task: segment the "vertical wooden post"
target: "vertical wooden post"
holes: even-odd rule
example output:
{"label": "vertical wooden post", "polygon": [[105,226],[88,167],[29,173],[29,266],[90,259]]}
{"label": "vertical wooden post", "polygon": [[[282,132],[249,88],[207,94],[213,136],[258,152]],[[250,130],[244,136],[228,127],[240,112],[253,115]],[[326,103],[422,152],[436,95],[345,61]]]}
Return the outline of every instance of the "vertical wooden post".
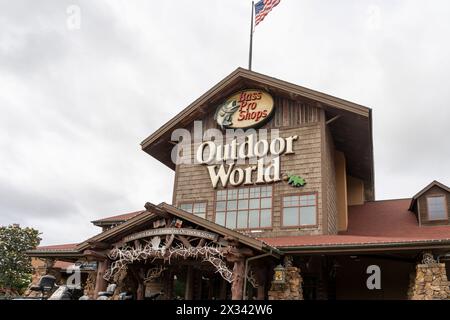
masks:
{"label": "vertical wooden post", "polygon": [[94,293],[94,299],[98,299],[98,293],[106,290],[106,281],[103,277],[108,267],[108,262],[109,261],[106,260],[102,261],[98,261],[97,264],[97,272],[95,288]]}
{"label": "vertical wooden post", "polygon": [[226,299],[227,285],[227,281],[225,279],[221,278],[220,289],[219,299],[221,300],[225,300]]}
{"label": "vertical wooden post", "polygon": [[239,259],[234,262],[233,272],[234,278],[232,285],[231,292],[232,290],[232,300],[242,300],[243,298],[243,289],[245,266],[244,261],[243,259]]}
{"label": "vertical wooden post", "polygon": [[144,284],[140,281],[139,280],[138,287],[136,293],[136,300],[144,300],[145,294],[145,289]]}
{"label": "vertical wooden post", "polygon": [[139,300],[144,300],[145,296],[145,284],[144,286],[145,274],[143,268],[140,268],[137,272],[138,285],[136,295],[136,299]]}
{"label": "vertical wooden post", "polygon": [[164,287],[165,287],[164,291],[165,295],[165,300],[169,300],[173,299],[173,285],[174,285],[173,281],[174,273],[172,270],[168,270],[168,271],[166,275]]}
{"label": "vertical wooden post", "polygon": [[265,290],[266,274],[266,270],[264,267],[260,266],[256,271],[256,275],[258,284],[257,293],[257,300],[265,300]]}
{"label": "vertical wooden post", "polygon": [[186,279],[185,296],[185,300],[191,300],[193,299],[193,295],[194,277],[194,270],[192,266],[190,264],[187,268]]}
{"label": "vertical wooden post", "polygon": [[202,273],[201,271],[196,274],[197,291],[196,292],[196,299],[201,300],[202,300],[202,294],[203,284],[202,277]]}
{"label": "vertical wooden post", "polygon": [[265,285],[263,284],[259,284],[258,288],[257,289],[257,300],[265,300]]}

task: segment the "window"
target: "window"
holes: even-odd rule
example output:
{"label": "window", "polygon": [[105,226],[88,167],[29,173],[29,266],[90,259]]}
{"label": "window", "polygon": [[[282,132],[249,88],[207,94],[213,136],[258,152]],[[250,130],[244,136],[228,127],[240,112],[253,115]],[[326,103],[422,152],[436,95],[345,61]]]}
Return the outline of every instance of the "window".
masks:
{"label": "window", "polygon": [[283,197],[283,215],[282,219],[284,227],[311,226],[318,224],[317,223],[317,198],[316,194],[307,194],[305,195],[297,195],[287,196]]}
{"label": "window", "polygon": [[216,209],[215,222],[228,228],[233,229],[247,229],[270,228],[272,225],[272,186],[260,186],[247,188],[223,190],[217,191],[216,198]]}
{"label": "window", "polygon": [[431,220],[447,220],[448,218],[446,204],[446,200],[445,196],[430,196],[428,197],[427,197],[428,219]]}
{"label": "window", "polygon": [[195,215],[202,218],[206,219],[207,202],[192,202],[190,203],[183,203],[179,205],[179,209],[186,211]]}

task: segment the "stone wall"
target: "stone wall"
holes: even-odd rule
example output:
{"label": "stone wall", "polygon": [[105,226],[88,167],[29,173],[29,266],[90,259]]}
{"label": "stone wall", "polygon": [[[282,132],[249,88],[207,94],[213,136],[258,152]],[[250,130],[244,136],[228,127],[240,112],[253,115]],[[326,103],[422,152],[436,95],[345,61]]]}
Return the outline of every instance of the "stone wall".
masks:
{"label": "stone wall", "polygon": [[416,267],[416,271],[411,274],[410,281],[410,285],[408,293],[408,299],[413,300],[445,300],[450,299],[450,288],[446,273],[445,264],[443,263],[433,263],[429,264],[418,264]]}
{"label": "stone wall", "polygon": [[95,289],[96,277],[97,275],[95,271],[90,271],[92,272],[89,272],[86,282],[84,286],[84,295],[90,298],[91,299],[93,299],[95,294]]}
{"label": "stone wall", "polygon": [[272,285],[268,294],[269,300],[303,300],[303,295],[302,284],[303,280],[300,272],[300,268],[294,267],[286,267],[286,279],[285,284],[276,284],[272,283]]}

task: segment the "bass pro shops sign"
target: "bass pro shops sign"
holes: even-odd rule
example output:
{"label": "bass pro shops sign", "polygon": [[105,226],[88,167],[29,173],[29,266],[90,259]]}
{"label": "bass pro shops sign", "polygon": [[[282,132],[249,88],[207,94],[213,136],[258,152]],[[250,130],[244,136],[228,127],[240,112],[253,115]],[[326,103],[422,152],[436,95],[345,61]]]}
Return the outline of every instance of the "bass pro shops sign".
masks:
{"label": "bass pro shops sign", "polygon": [[251,89],[237,92],[227,99],[223,104],[218,107],[214,118],[222,129],[243,129],[252,128],[262,124],[269,119],[274,109],[274,102],[272,96],[264,91]]}
{"label": "bass pro shops sign", "polygon": [[193,131],[182,128],[175,130],[172,134],[171,141],[177,142],[171,153],[172,161],[177,165],[206,165],[213,188],[217,188],[221,183],[222,187],[271,183],[282,181],[280,156],[294,154],[294,143],[298,140],[299,136],[280,137],[279,129],[254,129],[270,119],[275,110],[274,101],[271,95],[264,91],[251,89],[237,92],[230,97],[222,104],[217,107],[214,118],[223,130],[215,128],[209,128],[204,131],[204,123],[200,121],[194,121]]}
{"label": "bass pro shops sign", "polygon": [[227,128],[227,133],[232,130],[235,136],[240,136],[236,133],[241,131],[241,136],[232,140],[227,136],[224,140],[229,143],[220,144],[217,140],[202,142],[196,150],[196,159],[198,163],[206,165],[213,187],[217,188],[220,182],[224,188],[229,184],[233,186],[271,183],[281,181],[280,156],[284,154],[294,154],[293,145],[299,136],[291,136],[286,138],[279,137],[279,130],[272,130],[271,141],[267,139],[267,130],[261,129],[257,135],[255,130],[249,134],[250,130],[242,135],[243,130],[255,127],[267,121],[274,111],[274,101],[271,95],[260,90],[244,90],[234,94],[218,107],[214,118],[222,129]]}

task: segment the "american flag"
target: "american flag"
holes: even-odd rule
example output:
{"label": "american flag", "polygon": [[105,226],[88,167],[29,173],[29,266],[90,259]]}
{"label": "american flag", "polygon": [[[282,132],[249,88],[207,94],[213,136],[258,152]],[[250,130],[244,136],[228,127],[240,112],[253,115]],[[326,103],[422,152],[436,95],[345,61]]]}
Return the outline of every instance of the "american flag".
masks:
{"label": "american flag", "polygon": [[255,26],[256,26],[261,22],[262,22],[268,13],[276,6],[280,3],[280,0],[261,0],[255,4]]}

